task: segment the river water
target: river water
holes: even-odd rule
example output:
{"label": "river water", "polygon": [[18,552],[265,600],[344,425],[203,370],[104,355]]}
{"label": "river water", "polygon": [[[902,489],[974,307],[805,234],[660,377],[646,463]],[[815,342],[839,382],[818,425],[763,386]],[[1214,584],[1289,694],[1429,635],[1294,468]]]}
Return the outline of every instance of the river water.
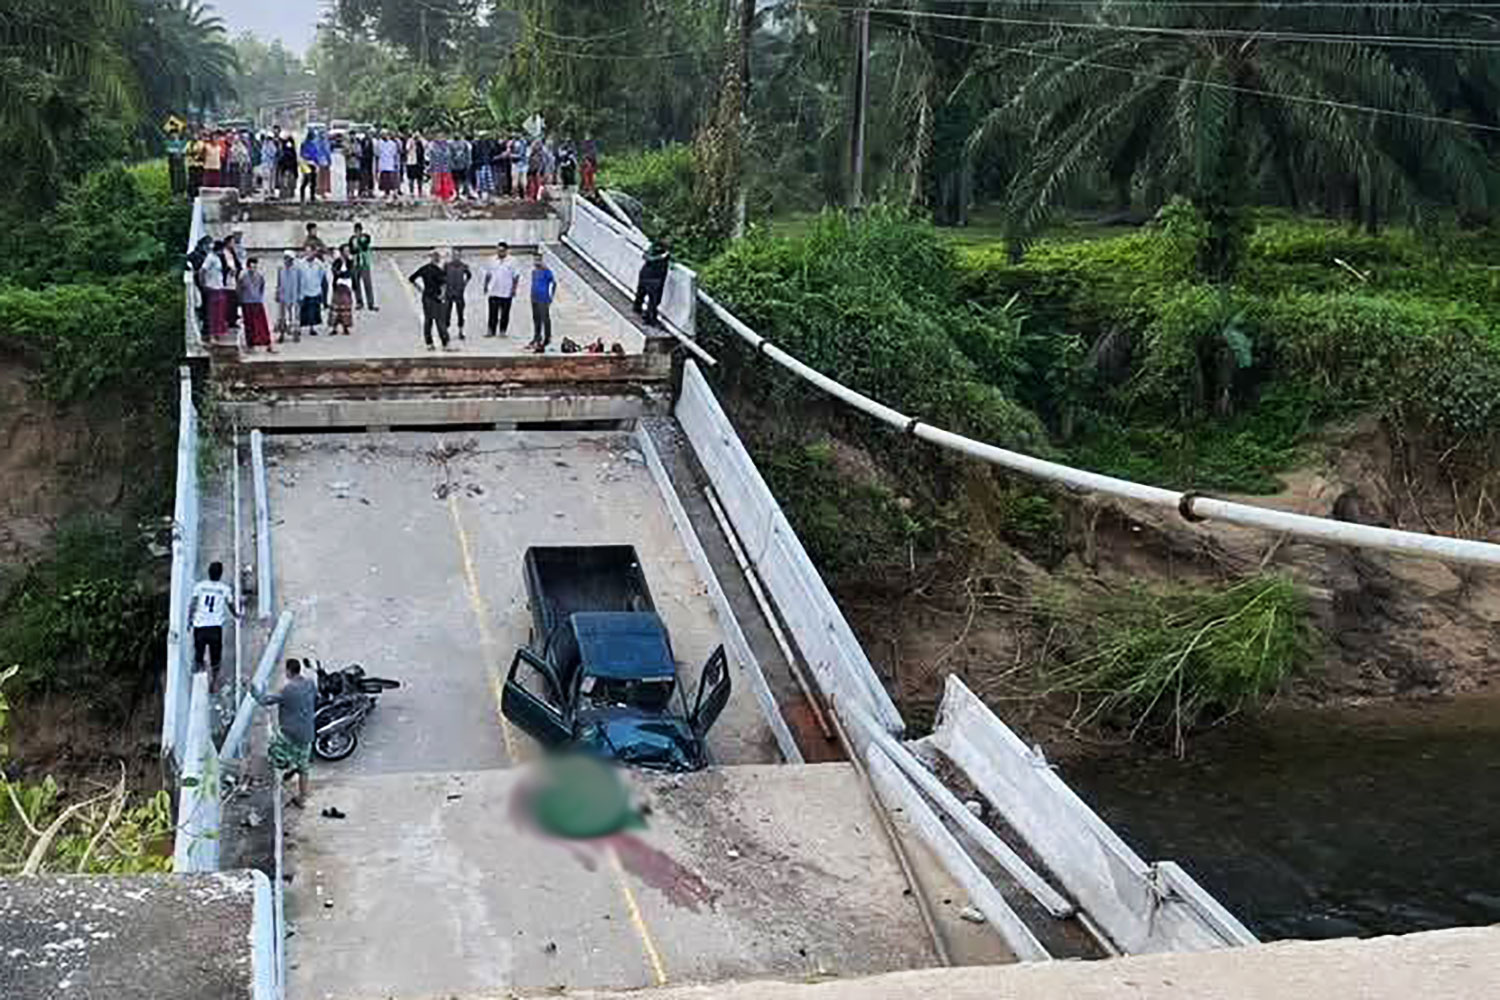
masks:
{"label": "river water", "polygon": [[1189,741],[1186,760],[1129,749],[1072,763],[1063,769],[1064,777],[1148,861],[1174,858],[1264,939],[1361,936],[1500,923],[1500,697],[1334,710],[1279,710],[1200,734]]}

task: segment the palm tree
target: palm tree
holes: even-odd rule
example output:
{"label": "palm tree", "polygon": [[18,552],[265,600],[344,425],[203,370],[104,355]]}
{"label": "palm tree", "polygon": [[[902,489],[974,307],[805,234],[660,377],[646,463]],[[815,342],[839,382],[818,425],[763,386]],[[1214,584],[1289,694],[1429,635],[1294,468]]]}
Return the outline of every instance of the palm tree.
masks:
{"label": "palm tree", "polygon": [[232,101],[239,69],[237,56],[227,37],[222,19],[200,0],[133,0],[135,18],[129,51],[144,92],[146,107],[154,125],[170,114],[208,113]]}
{"label": "palm tree", "polygon": [[129,13],[126,0],[8,0],[4,15],[0,17],[0,156],[23,165],[23,188],[36,184],[55,191],[58,171],[63,164],[62,147],[92,120],[113,117],[129,121],[136,111],[135,79],[117,44]]}
{"label": "palm tree", "polygon": [[[1352,15],[1344,8],[1244,5],[1183,8],[1179,5],[1078,8],[1066,29],[1040,42],[1009,44],[991,66],[1007,70],[1020,60],[1033,64],[1011,100],[991,110],[970,139],[976,149],[1002,126],[1023,127],[1030,141],[1024,164],[1009,188],[1007,220],[1013,253],[1019,255],[1060,204],[1083,184],[1109,181],[1123,194],[1140,188],[1155,205],[1175,193],[1187,194],[1208,222],[1211,234],[1202,262],[1209,277],[1226,278],[1234,267],[1241,206],[1259,184],[1291,202],[1355,212],[1372,228],[1393,212],[1435,202],[1483,211],[1496,203],[1496,171],[1476,132],[1447,121],[1458,93],[1494,112],[1495,86],[1467,87],[1450,49],[1395,47],[1372,36],[1454,37],[1453,20],[1415,1],[1407,11],[1384,7]],[[1495,38],[1494,28],[1470,18],[1456,38]],[[1494,77],[1494,50],[1470,54]],[[1343,35],[1337,42],[1310,36]]]}

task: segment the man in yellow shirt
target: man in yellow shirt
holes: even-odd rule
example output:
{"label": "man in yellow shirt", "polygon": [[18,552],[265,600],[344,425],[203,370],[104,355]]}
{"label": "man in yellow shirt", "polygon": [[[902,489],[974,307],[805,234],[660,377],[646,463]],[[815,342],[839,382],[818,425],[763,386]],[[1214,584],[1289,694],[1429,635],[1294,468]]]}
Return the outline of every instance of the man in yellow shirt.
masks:
{"label": "man in yellow shirt", "polygon": [[206,153],[206,145],[200,134],[195,133],[186,148],[187,177],[188,183],[187,191],[189,199],[196,198],[203,184]]}

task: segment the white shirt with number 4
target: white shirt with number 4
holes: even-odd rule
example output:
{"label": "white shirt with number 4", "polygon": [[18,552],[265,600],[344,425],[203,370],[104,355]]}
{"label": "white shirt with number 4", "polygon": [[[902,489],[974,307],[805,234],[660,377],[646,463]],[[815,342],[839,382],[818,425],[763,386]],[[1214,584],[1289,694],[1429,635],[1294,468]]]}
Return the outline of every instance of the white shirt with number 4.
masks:
{"label": "white shirt with number 4", "polygon": [[192,624],[193,628],[223,626],[233,598],[233,592],[227,584],[221,581],[202,581],[196,584],[193,593],[193,617]]}

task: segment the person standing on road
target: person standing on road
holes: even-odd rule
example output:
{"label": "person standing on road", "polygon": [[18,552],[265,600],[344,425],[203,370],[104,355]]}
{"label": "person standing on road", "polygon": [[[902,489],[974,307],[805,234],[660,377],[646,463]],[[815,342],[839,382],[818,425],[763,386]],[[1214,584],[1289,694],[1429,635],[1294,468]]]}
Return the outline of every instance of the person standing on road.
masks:
{"label": "person standing on road", "polygon": [[423,335],[428,350],[434,350],[432,334],[434,326],[437,327],[444,350],[451,348],[444,299],[447,282],[445,270],[440,264],[442,257],[441,251],[434,249],[429,255],[428,262],[410,276],[409,281],[422,289],[423,325]]}
{"label": "person standing on road", "polygon": [[498,245],[495,257],[484,269],[483,289],[488,301],[488,328],[487,337],[493,338],[499,335],[507,336],[513,302],[520,278],[520,273],[514,261],[509,255],[509,245],[501,241]]}
{"label": "person standing on road", "polygon": [[264,302],[266,275],[260,270],[258,258],[250,257],[247,262],[247,267],[239,281],[239,300],[243,316],[247,345],[251,353],[258,347],[265,347],[268,353],[276,354],[272,341],[271,332]]}
{"label": "person standing on road", "polygon": [[536,354],[544,354],[552,338],[552,326],[550,312],[557,286],[554,274],[546,265],[542,253],[535,255],[531,286],[531,295],[534,335],[530,347]]}
{"label": "person standing on road", "polygon": [[[373,288],[373,242],[371,236],[365,232],[362,223],[354,223],[354,232],[350,242],[354,260],[354,289],[357,308],[378,311]],[[385,182],[385,172],[381,171],[382,186]]]}
{"label": "person standing on road", "polygon": [[320,237],[317,223],[310,222],[306,224],[305,229],[306,236],[303,245],[304,249],[310,247],[316,250],[322,250],[326,249],[326,244]]}
{"label": "person standing on road", "polygon": [[406,140],[404,156],[409,192],[413,197],[422,197],[427,167],[427,147],[421,135],[417,132]]}
{"label": "person standing on road", "polygon": [[222,341],[227,335],[227,299],[225,291],[225,277],[229,270],[224,259],[224,245],[222,241],[215,241],[200,271],[202,288],[205,299],[205,339],[210,344]]}
{"label": "person standing on road", "polygon": [[227,615],[233,615],[238,621],[239,613],[234,604],[233,590],[222,580],[224,569],[222,562],[212,562],[209,568],[208,579],[198,582],[193,589],[190,609],[194,646],[194,672],[205,668],[204,658],[206,652],[208,659],[207,666],[211,669],[210,688],[216,692],[218,688],[218,678],[223,652],[223,630]]}
{"label": "person standing on road", "polygon": [[529,148],[525,140],[519,136],[515,136],[511,142],[512,170],[512,195],[520,200],[528,197]]}
{"label": "person standing on road", "polygon": [[276,328],[279,342],[284,342],[289,334],[293,335],[294,342],[300,342],[299,312],[300,308],[299,273],[296,256],[292,250],[285,250],[283,257],[283,263],[277,274],[277,283],[276,290],[278,309],[278,315]]}
{"label": "person standing on road", "polygon": [[389,199],[399,196],[401,187],[401,154],[400,147],[389,132],[385,132],[373,146],[379,180],[378,185],[380,197]]}
{"label": "person standing on road", "polygon": [[320,130],[314,133],[314,159],[317,169],[317,189],[320,196],[326,199],[332,195],[332,180],[333,152],[331,140],[327,133]]}
{"label": "person standing on road", "polygon": [[298,288],[300,297],[299,314],[299,327],[310,336],[318,336],[318,327],[323,323],[323,311],[327,297],[326,271],[319,259],[322,253],[321,248],[308,245],[305,249],[303,258],[298,262]]}
{"label": "person standing on road", "polygon": [[450,142],[449,147],[455,195],[468,201],[472,196],[471,178],[472,156],[472,144],[466,139],[461,137]]}
{"label": "person standing on road", "polygon": [[315,733],[314,722],[316,709],[317,689],[315,682],[303,675],[301,661],[290,658],[285,665],[286,682],[280,691],[274,694],[266,694],[263,690],[252,687],[251,696],[262,706],[278,706],[277,732],[268,749],[268,760],[273,766],[289,775],[296,774],[298,781],[298,794],[289,801],[294,807],[303,808],[308,797],[308,772]]}
{"label": "person standing on road", "polygon": [[185,153],[187,170],[187,195],[189,199],[195,199],[204,185],[204,179],[207,150],[206,144],[201,134],[195,133],[192,139],[188,142]]}
{"label": "person standing on road", "polygon": [[445,202],[453,200],[454,194],[454,180],[451,170],[451,156],[450,145],[447,139],[440,135],[428,144],[427,153],[433,197]]}
{"label": "person standing on road", "polygon": [[298,172],[298,159],[295,141],[289,136],[282,138],[277,160],[277,195],[282,200],[289,201],[297,196]]}
{"label": "person standing on road", "polygon": [[341,244],[332,262],[331,272],[332,294],[332,306],[329,336],[336,336],[342,328],[343,335],[353,334],[355,295],[354,257],[350,244]]}
{"label": "person standing on road", "polygon": [[316,202],[318,198],[317,142],[313,133],[309,132],[301,143],[300,152],[302,177],[299,194],[299,201]]}
{"label": "person standing on road", "polygon": [[451,250],[449,259],[444,267],[445,277],[445,324],[451,327],[452,316],[455,310],[457,315],[457,339],[465,340],[465,320],[466,290],[472,278],[472,271],[462,257],[461,250],[456,247]]}
{"label": "person standing on road", "polygon": [[220,188],[222,179],[223,153],[219,137],[216,133],[208,136],[203,145],[203,175],[202,186],[206,188]]}
{"label": "person standing on road", "polygon": [[169,170],[170,187],[173,197],[181,197],[188,193],[188,179],[186,163],[186,153],[188,144],[180,130],[171,130],[166,141],[166,152]]}
{"label": "person standing on road", "polygon": [[660,326],[658,312],[670,271],[671,257],[667,244],[663,241],[652,243],[643,256],[643,263],[638,276],[638,283],[633,306],[634,311],[641,316],[648,326]]}

